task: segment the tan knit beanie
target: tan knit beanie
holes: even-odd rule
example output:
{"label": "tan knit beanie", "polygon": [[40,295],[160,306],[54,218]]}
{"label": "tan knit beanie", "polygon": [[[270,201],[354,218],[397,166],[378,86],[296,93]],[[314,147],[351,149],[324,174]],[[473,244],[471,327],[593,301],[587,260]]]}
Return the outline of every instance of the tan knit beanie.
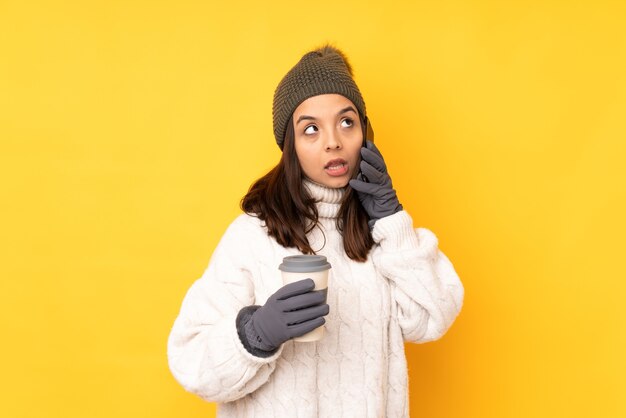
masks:
{"label": "tan knit beanie", "polygon": [[300,60],[283,78],[278,85],[274,93],[273,106],[273,130],[278,145],[282,149],[288,121],[299,104],[311,97],[323,94],[340,94],[351,100],[357,108],[361,120],[366,117],[365,103],[357,86],[353,79],[352,69],[345,54],[337,48],[327,44],[304,55]]}

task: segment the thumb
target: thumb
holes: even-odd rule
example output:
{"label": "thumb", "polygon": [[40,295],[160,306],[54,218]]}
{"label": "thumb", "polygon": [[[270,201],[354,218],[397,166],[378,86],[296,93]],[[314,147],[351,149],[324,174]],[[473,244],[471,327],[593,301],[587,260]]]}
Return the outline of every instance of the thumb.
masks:
{"label": "thumb", "polygon": [[358,180],[354,179],[353,179],[349,181],[350,188],[351,187],[358,192],[369,194],[372,194],[373,190],[375,187],[375,185]]}

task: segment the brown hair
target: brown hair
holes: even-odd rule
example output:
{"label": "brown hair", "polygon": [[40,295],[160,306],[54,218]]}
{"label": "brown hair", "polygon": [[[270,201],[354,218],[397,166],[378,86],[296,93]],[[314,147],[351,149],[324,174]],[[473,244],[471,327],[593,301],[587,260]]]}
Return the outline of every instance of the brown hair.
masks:
{"label": "brown hair", "polygon": [[[257,217],[265,222],[269,235],[275,238],[278,243],[285,247],[296,247],[305,254],[314,254],[306,235],[318,224],[318,214],[314,199],[310,195],[303,184],[304,175],[295,151],[295,134],[293,126],[293,117],[291,117],[287,125],[282,156],[277,165],[266,174],[254,182],[239,204],[244,212]],[[337,227],[343,238],[344,250],[350,259],[361,262],[366,261],[368,253],[374,243],[368,224],[368,216],[361,204],[355,191],[348,186],[343,196],[337,219]],[[365,129],[365,125],[362,120],[361,126]]]}

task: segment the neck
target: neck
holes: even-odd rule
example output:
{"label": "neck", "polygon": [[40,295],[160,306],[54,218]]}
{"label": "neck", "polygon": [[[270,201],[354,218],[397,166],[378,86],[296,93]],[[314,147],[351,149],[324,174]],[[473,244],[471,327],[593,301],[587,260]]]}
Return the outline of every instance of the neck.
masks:
{"label": "neck", "polygon": [[318,212],[320,218],[336,218],[339,212],[341,202],[346,190],[346,187],[338,188],[331,188],[316,182],[315,182],[308,178],[303,178],[303,184],[313,198],[315,199]]}

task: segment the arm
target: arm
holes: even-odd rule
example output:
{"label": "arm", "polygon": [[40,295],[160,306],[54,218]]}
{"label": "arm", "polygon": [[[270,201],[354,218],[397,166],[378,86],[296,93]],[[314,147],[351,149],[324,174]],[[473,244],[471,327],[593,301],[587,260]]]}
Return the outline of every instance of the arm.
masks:
{"label": "arm", "polygon": [[405,211],[401,211],[377,221],[373,230],[374,241],[380,245],[373,254],[373,261],[377,268],[390,283],[392,298],[397,307],[398,321],[406,341],[422,343],[439,339],[446,333],[460,312],[464,297],[464,288],[450,261],[438,247],[438,240],[432,232],[424,228],[413,229],[411,216]]}
{"label": "arm", "polygon": [[235,221],[227,230],[215,250],[208,267],[200,279],[195,281],[185,296],[178,316],[175,321],[168,340],[168,358],[170,370],[178,382],[187,390],[210,402],[226,402],[234,400],[254,391],[266,382],[274,370],[276,361],[282,352],[282,347],[270,356],[261,357],[251,354],[243,345],[238,334],[236,321],[241,308],[255,304],[254,291],[251,279],[253,268],[249,267],[253,262],[254,257],[244,244],[254,240],[254,231]]}
{"label": "arm", "polygon": [[380,246],[373,252],[373,260],[379,271],[390,281],[392,296],[396,304],[397,317],[405,340],[415,342],[426,342],[440,338],[453,323],[461,308],[464,295],[464,289],[450,261],[438,248],[438,240],[432,232],[424,228],[413,229],[411,218],[399,202],[384,160],[379,150],[371,141],[367,141],[365,147],[361,148],[361,170],[356,179],[350,180],[350,186],[357,191],[360,201],[370,218],[369,223],[374,241]]}

